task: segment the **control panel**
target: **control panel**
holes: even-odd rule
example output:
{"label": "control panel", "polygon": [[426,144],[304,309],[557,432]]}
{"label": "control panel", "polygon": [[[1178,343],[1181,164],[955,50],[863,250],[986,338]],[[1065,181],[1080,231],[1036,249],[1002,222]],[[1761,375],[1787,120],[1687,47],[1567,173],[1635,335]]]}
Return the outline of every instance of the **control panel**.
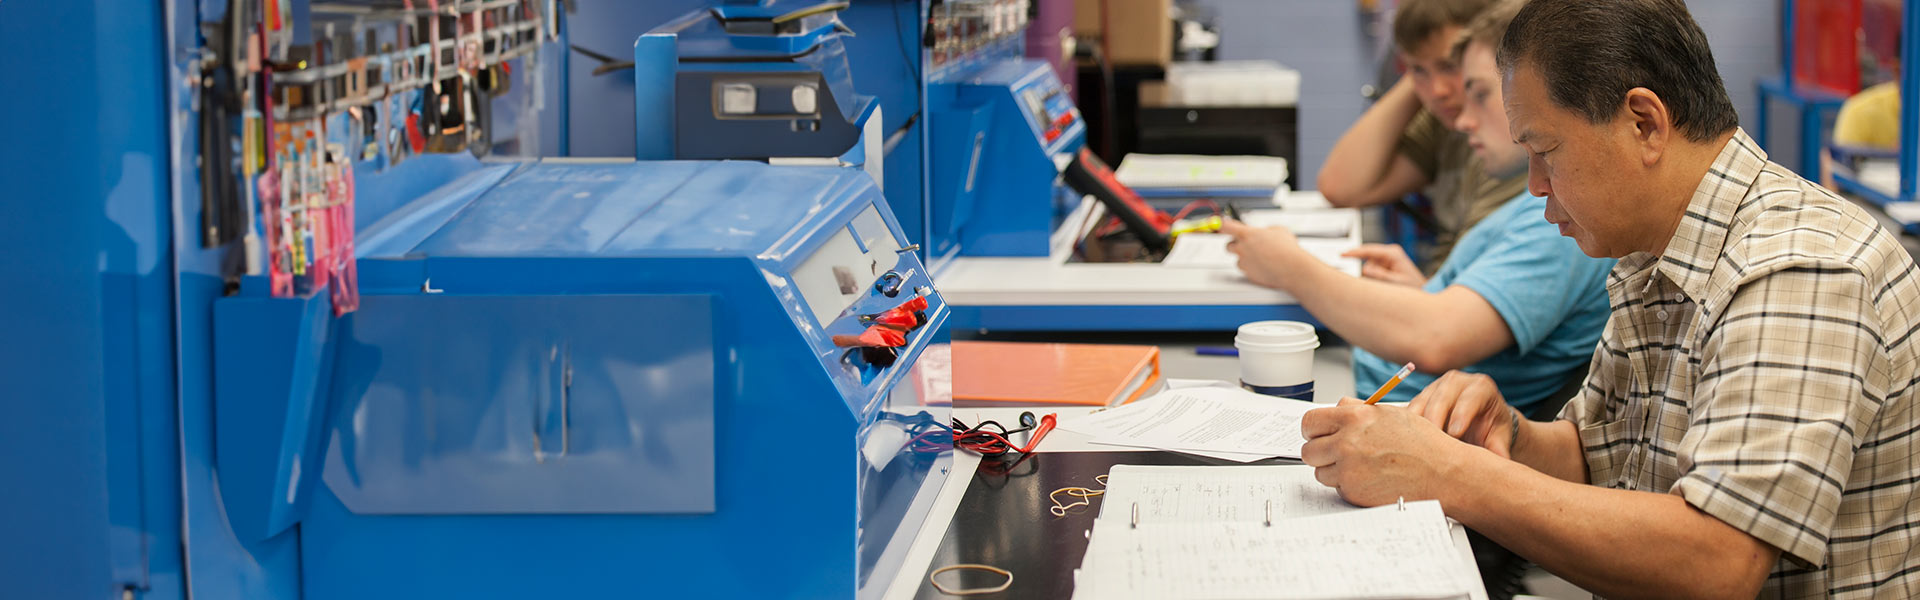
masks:
{"label": "control panel", "polygon": [[1081,118],[1071,97],[1057,79],[1052,77],[1042,77],[1034,80],[1017,89],[1016,96],[1031,125],[1044,144],[1050,145],[1056,141]]}
{"label": "control panel", "polygon": [[894,271],[901,246],[880,216],[877,208],[869,206],[842,230],[834,235],[794,270],[792,276],[808,309],[819,325],[823,327],[835,321],[838,316],[857,300],[869,294],[870,290],[897,293],[902,280],[899,276],[887,277],[887,273]]}

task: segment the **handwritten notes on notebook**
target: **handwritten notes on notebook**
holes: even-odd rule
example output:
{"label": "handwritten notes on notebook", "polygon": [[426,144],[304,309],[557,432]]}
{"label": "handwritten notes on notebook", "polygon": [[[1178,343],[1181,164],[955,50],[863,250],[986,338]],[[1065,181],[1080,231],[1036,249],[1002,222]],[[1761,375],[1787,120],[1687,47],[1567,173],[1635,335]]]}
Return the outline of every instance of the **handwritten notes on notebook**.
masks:
{"label": "handwritten notes on notebook", "polygon": [[1115,466],[1101,512],[1092,530],[1088,551],[1076,578],[1075,598],[1265,598],[1298,599],[1359,598],[1451,598],[1468,596],[1473,572],[1457,556],[1446,519],[1436,501],[1416,502],[1365,509],[1352,507],[1312,479],[1311,468],[1303,466],[1247,467],[1166,467]]}
{"label": "handwritten notes on notebook", "polygon": [[1405,515],[1396,507],[1381,507],[1352,513],[1291,520],[1270,527],[1256,523],[1212,523],[1181,525],[1141,525],[1101,522],[1093,529],[1091,546],[1076,579],[1075,598],[1269,598],[1294,599],[1367,598],[1455,598],[1469,595],[1463,566],[1456,560],[1451,538],[1436,502],[1407,503]]}
{"label": "handwritten notes on notebook", "polygon": [[1298,458],[1305,441],[1300,432],[1300,418],[1316,404],[1260,395],[1238,388],[1205,387],[1168,390],[1136,402],[1060,421],[1059,428],[1092,436],[1092,443],[1194,452],[1244,462],[1273,457]]}
{"label": "handwritten notes on notebook", "polygon": [[[1264,523],[1269,516],[1275,519],[1311,516],[1358,510],[1354,506],[1343,501],[1335,490],[1317,482],[1311,467],[1299,465],[1249,466],[1225,468],[1207,467],[1119,465],[1111,468],[1100,517],[1131,521],[1131,506],[1138,503],[1141,523],[1178,523],[1211,521]],[[1272,515],[1266,513],[1271,501]],[[1123,516],[1112,511],[1127,511]]]}

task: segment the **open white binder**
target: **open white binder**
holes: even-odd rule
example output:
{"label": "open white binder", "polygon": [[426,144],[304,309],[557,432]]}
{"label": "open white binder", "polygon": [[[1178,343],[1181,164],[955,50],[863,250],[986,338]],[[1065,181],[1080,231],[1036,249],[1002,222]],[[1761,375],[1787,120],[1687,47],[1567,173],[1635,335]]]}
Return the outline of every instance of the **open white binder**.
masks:
{"label": "open white binder", "polygon": [[1467,597],[1475,585],[1461,569],[1448,522],[1436,501],[1413,502],[1363,509],[1342,502],[1334,491],[1314,481],[1310,466],[1184,467],[1120,465],[1111,470],[1108,487],[1076,583],[1075,598],[1267,598],[1290,599]]}

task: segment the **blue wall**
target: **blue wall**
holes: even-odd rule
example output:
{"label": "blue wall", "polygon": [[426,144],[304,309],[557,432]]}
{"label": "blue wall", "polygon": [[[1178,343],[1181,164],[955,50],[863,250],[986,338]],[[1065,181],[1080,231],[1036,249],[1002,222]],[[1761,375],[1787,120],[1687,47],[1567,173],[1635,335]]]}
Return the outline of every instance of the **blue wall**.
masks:
{"label": "blue wall", "polygon": [[[1292,167],[1303,188],[1311,188],[1331,146],[1367,106],[1360,89],[1373,80],[1372,45],[1365,35],[1367,26],[1356,2],[1341,0],[1200,0],[1200,4],[1216,11],[1222,35],[1221,60],[1275,59],[1303,73],[1300,100],[1300,164]],[[1687,2],[1710,39],[1730,96],[1743,117],[1742,125],[1752,131],[1758,79],[1779,74],[1779,0],[1694,0]],[[1784,163],[1797,158],[1789,120],[1775,125],[1774,161]],[[1776,122],[1785,111],[1776,106]]]}

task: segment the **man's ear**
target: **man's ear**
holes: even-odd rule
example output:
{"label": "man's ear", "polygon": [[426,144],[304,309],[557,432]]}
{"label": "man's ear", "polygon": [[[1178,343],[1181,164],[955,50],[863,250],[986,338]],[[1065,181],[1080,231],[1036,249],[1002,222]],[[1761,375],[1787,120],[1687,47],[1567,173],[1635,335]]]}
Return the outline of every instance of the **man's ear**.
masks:
{"label": "man's ear", "polygon": [[1636,87],[1627,92],[1618,117],[1625,133],[1630,136],[1641,157],[1644,166],[1651,167],[1659,162],[1675,132],[1671,113],[1662,99],[1650,89]]}

